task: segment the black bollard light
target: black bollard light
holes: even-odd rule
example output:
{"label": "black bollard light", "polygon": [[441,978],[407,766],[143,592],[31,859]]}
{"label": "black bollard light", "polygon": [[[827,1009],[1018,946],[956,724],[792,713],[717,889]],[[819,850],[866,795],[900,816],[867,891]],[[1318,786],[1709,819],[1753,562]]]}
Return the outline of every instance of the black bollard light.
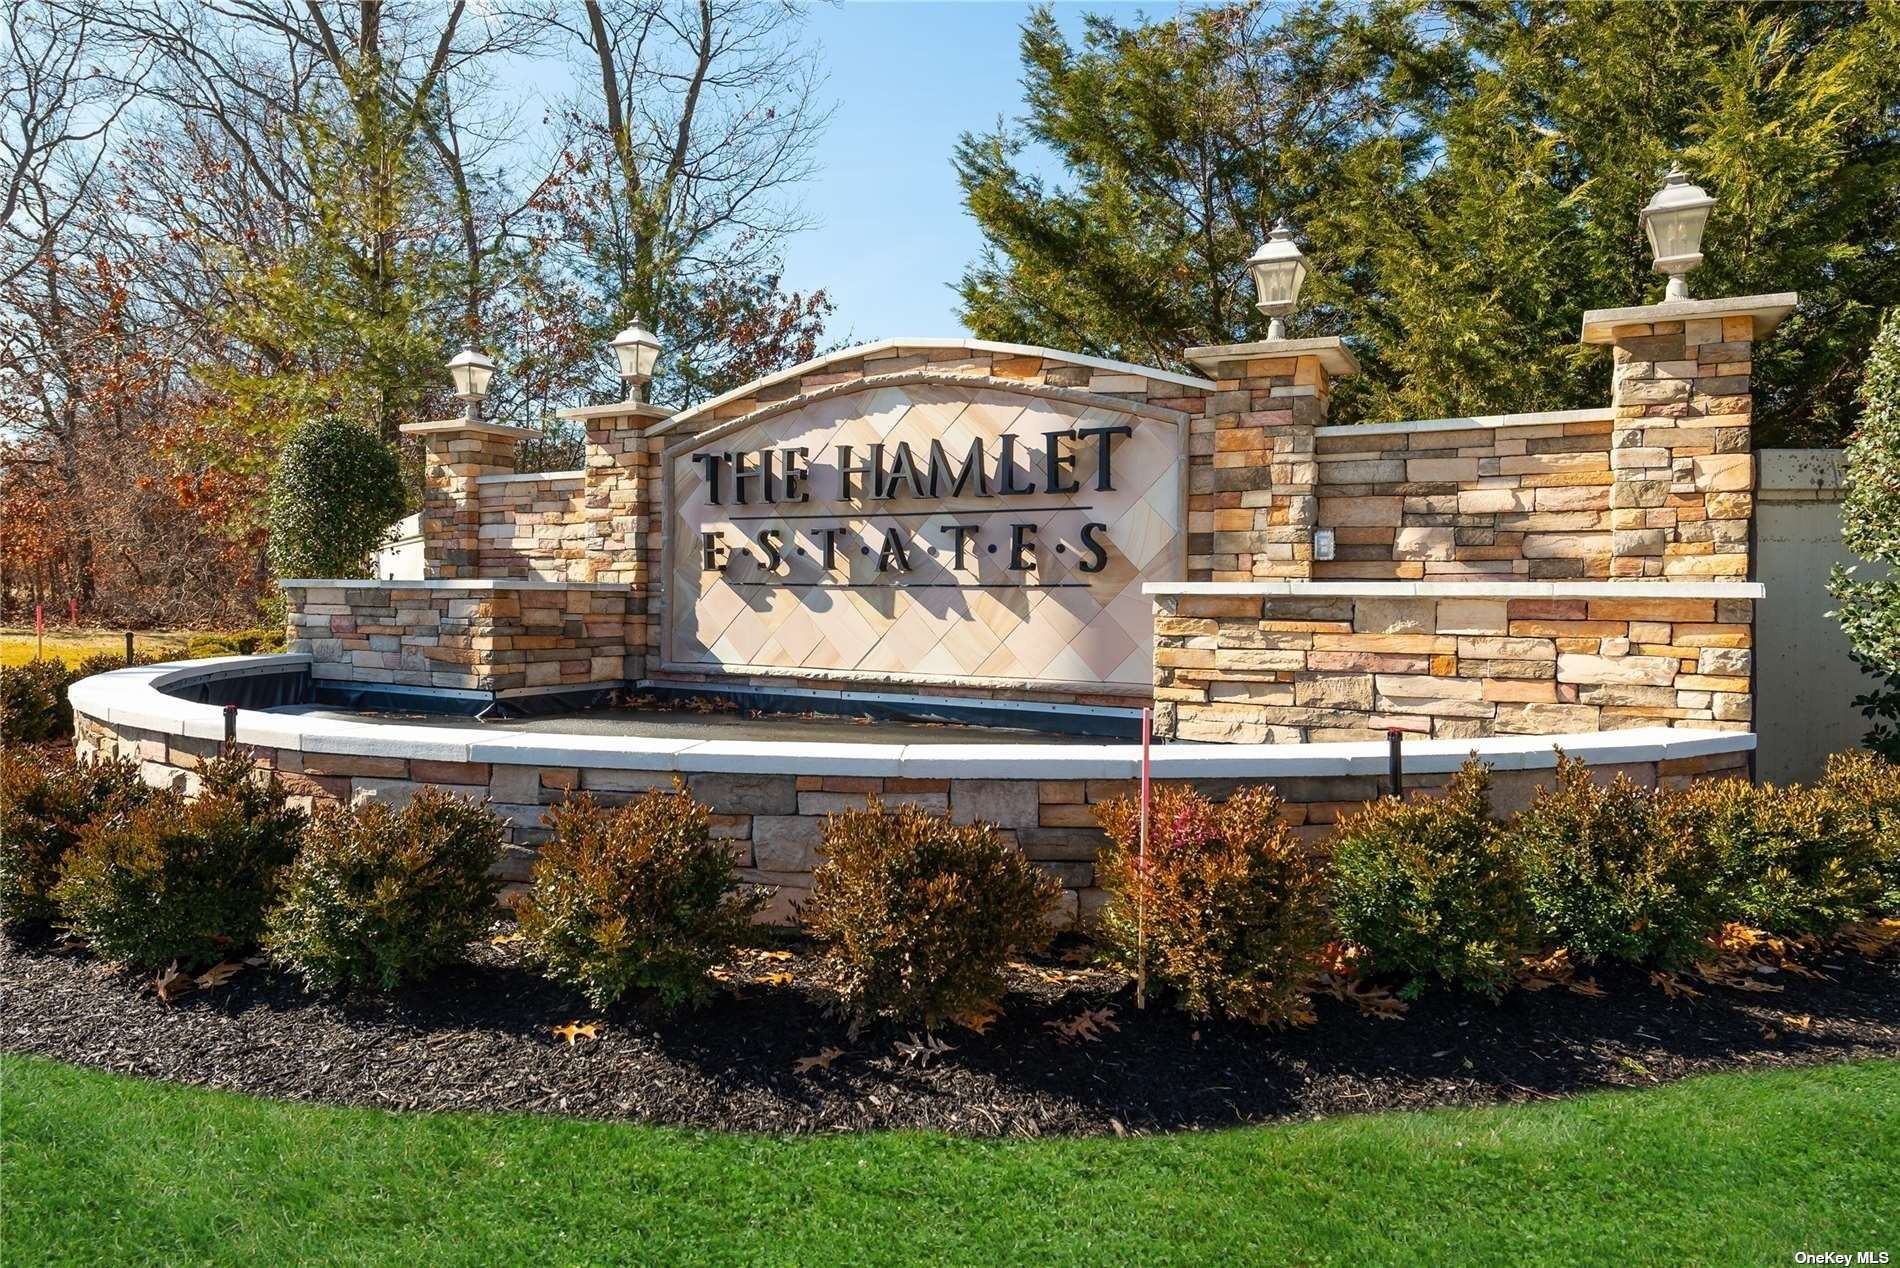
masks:
{"label": "black bollard light", "polygon": [[134,634],[129,630],[124,632],[124,658],[127,666],[132,665],[134,657]]}
{"label": "black bollard light", "polygon": [[224,740],[227,746],[235,744],[238,710],[238,706],[234,704],[227,704],[223,706]]}
{"label": "black bollard light", "polygon": [[1389,774],[1390,794],[1395,797],[1403,797],[1403,768],[1401,744],[1403,733],[1397,729],[1389,729],[1387,733],[1389,752]]}

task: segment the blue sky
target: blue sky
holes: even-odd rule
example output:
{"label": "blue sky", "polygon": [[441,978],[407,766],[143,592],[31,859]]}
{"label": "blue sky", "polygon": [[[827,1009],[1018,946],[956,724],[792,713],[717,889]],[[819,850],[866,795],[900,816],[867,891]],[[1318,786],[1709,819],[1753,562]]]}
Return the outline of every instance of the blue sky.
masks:
{"label": "blue sky", "polygon": [[[814,9],[807,28],[829,73],[828,94],[838,107],[815,155],[819,171],[800,199],[819,224],[789,241],[784,284],[795,290],[827,289],[836,306],[829,332],[847,343],[894,336],[959,334],[953,285],[982,243],[974,222],[964,213],[950,160],[959,134],[1022,114],[1017,39],[1028,4],[960,0],[942,3],[851,3]],[[1126,22],[1143,12],[1165,16],[1174,6],[1093,3],[1059,5],[1058,18],[1073,34],[1087,12],[1109,12]]]}

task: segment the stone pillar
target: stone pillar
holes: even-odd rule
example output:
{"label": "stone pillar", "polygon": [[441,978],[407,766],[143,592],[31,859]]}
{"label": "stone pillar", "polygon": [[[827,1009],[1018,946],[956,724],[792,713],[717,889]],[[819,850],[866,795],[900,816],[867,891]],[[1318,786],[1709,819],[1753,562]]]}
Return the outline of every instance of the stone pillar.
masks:
{"label": "stone pillar", "polygon": [[1318,475],[1314,432],[1328,417],[1331,381],[1358,371],[1357,361],[1338,337],[1190,348],[1185,357],[1218,382],[1204,415],[1193,420],[1190,437],[1189,534],[1188,580],[1243,581],[1261,578],[1311,578]]}
{"label": "stone pillar", "polygon": [[662,533],[660,452],[664,437],[651,435],[651,429],[672,416],[669,410],[644,403],[627,402],[559,411],[559,418],[583,423],[586,431],[585,464],[586,580],[597,583],[616,583],[628,586],[626,613],[627,679],[634,682],[645,675],[649,658],[657,658]]}
{"label": "stone pillar", "polygon": [[419,520],[423,546],[425,579],[464,579],[480,577],[480,510],[477,477],[515,472],[516,465],[515,443],[538,434],[534,430],[487,422],[454,419],[401,425],[402,434],[421,436],[425,451],[424,501]]}
{"label": "stone pillar", "polygon": [[1610,575],[1614,578],[1737,579],[1751,575],[1750,538],[1755,481],[1752,433],[1752,349],[1795,305],[1797,296],[1786,294],[1685,301],[1585,313],[1581,341],[1614,348]]}

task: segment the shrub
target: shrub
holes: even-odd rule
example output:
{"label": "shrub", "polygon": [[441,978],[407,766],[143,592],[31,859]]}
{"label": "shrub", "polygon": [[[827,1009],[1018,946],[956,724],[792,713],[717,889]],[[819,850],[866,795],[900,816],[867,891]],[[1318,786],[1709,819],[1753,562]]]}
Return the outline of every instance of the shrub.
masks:
{"label": "shrub", "polygon": [[1435,977],[1495,996],[1508,984],[1527,944],[1527,921],[1521,877],[1500,828],[1489,814],[1489,770],[1474,759],[1457,772],[1440,798],[1407,802],[1389,797],[1370,804],[1340,825],[1333,839],[1332,911],[1342,935],[1366,950],[1375,969],[1409,975],[1415,990],[1426,977]]}
{"label": "shrub", "polygon": [[63,923],[106,958],[146,969],[175,962],[188,971],[242,955],[256,946],[282,871],[292,860],[306,817],[288,806],[276,778],[261,779],[242,753],[229,752],[204,765],[199,796],[190,802],[173,790],[160,791],[134,810],[88,824],[67,857],[53,895]]}
{"label": "shrub", "polygon": [[395,450],[366,428],[339,417],[321,417],[302,424],[283,449],[270,494],[270,560],[277,577],[368,577],[371,554],[384,542],[390,524],[403,515],[404,495],[400,463]]}
{"label": "shrub", "polygon": [[72,737],[74,719],[65,693],[75,676],[60,660],[36,659],[21,665],[0,667],[0,741],[7,746],[47,743]]}
{"label": "shrub", "polygon": [[400,812],[378,802],[354,810],[329,806],[314,818],[282,883],[282,898],[267,920],[264,943],[274,956],[300,974],[313,988],[326,991],[391,990],[455,960],[491,917],[499,884],[490,874],[502,844],[502,822],[482,804],[426,787]]}
{"label": "shrub", "polygon": [[1190,788],[1166,787],[1155,790],[1145,867],[1139,855],[1140,809],[1138,800],[1122,799],[1104,805],[1097,813],[1113,844],[1097,861],[1098,878],[1110,897],[1097,926],[1107,948],[1126,965],[1135,963],[1143,930],[1150,973],[1178,995],[1182,1008],[1198,1017],[1213,1013],[1281,1023],[1306,1009],[1306,981],[1326,935],[1320,867],[1279,816],[1281,801],[1267,788],[1246,789],[1217,805]]}
{"label": "shrub", "polygon": [[66,855],[87,823],[124,813],[150,797],[150,789],[141,781],[137,763],[127,760],[76,761],[69,751],[51,759],[24,750],[0,754],[0,918],[14,923],[51,921],[58,914],[51,893]]}
{"label": "shrub", "polygon": [[734,944],[743,941],[766,896],[758,892],[738,893],[733,858],[724,843],[709,839],[708,811],[680,789],[667,793],[655,790],[620,809],[605,809],[586,796],[551,810],[548,817],[554,838],[542,847],[519,930],[550,977],[578,988],[596,1007],[606,1007],[635,985],[655,990],[668,1007],[708,997],[707,972]]}
{"label": "shrub", "polygon": [[800,912],[808,929],[825,944],[828,960],[837,973],[843,1008],[857,1025],[878,1015],[934,1023],[993,1003],[1003,992],[1003,969],[1012,955],[1047,942],[1047,918],[1060,895],[1060,885],[984,823],[961,825],[907,803],[892,811],[873,800],[867,808],[829,816],[823,832],[822,863],[814,873],[812,895]]}
{"label": "shrub", "polygon": [[1889,758],[1900,758],[1900,733],[1893,721],[1900,713],[1900,309],[1887,312],[1863,365],[1859,394],[1863,406],[1855,432],[1846,445],[1841,508],[1842,538],[1847,550],[1887,575],[1862,577],[1862,565],[1834,566],[1828,587],[1840,606],[1830,614],[1838,620],[1852,648],[1854,661],[1877,682],[1855,702],[1876,723],[1865,741]]}
{"label": "shrub", "polygon": [[1833,755],[1828,759],[1821,786],[1835,804],[1838,813],[1848,820],[1852,831],[1863,833],[1872,847],[1873,865],[1878,875],[1880,891],[1874,902],[1875,909],[1883,915],[1900,916],[1900,766],[1863,749]]}
{"label": "shrub", "polygon": [[1667,796],[1638,786],[1620,774],[1609,785],[1596,783],[1582,760],[1561,758],[1552,785],[1540,787],[1527,807],[1506,830],[1521,871],[1540,937],[1581,957],[1680,967],[1704,954],[1704,940],[1718,930],[1725,916],[1720,907],[1718,858],[1667,809]]}
{"label": "shrub", "polygon": [[1882,889],[1878,849],[1867,829],[1866,814],[1845,809],[1840,798],[1825,788],[1758,786],[1734,779],[1694,784],[1679,800],[1688,831],[1696,832],[1717,857],[1724,900],[1732,917],[1753,927],[1780,934],[1826,933],[1859,918],[1878,901]]}

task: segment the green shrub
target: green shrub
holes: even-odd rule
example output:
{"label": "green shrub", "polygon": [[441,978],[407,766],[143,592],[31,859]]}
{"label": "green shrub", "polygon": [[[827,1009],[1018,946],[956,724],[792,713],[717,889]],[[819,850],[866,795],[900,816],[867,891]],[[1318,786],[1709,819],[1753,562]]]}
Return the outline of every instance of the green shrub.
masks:
{"label": "green shrub", "polygon": [[1838,620],[1851,646],[1855,663],[1874,680],[1868,692],[1854,701],[1874,723],[1864,742],[1891,760],[1900,760],[1900,593],[1900,309],[1887,311],[1864,361],[1858,395],[1863,406],[1854,433],[1846,445],[1841,508],[1842,541],[1850,553],[1867,564],[1834,565],[1828,588],[1840,607],[1829,615]]}
{"label": "green shrub", "polygon": [[1269,1023],[1284,1023],[1307,1009],[1307,983],[1327,932],[1321,866],[1278,815],[1282,804],[1269,788],[1245,789],[1217,805],[1190,788],[1169,786],[1154,790],[1145,866],[1139,853],[1140,805],[1135,799],[1118,799],[1099,808],[1098,816],[1112,843],[1097,861],[1097,876],[1110,897],[1097,926],[1105,945],[1126,967],[1135,964],[1144,937],[1150,976],[1175,991],[1183,1008],[1196,1017],[1215,1013]]}
{"label": "green shrub", "polygon": [[264,943],[273,956],[297,972],[315,989],[329,991],[390,991],[456,960],[492,917],[499,883],[490,873],[502,845],[503,824],[482,804],[426,787],[400,812],[378,802],[354,810],[329,806],[315,816],[282,883],[282,898],[267,920]]}
{"label": "green shrub", "polygon": [[21,665],[0,667],[0,741],[8,746],[47,743],[72,737],[74,728],[72,712],[65,694],[75,675],[59,660],[37,659]]}
{"label": "green shrub", "polygon": [[1333,839],[1332,912],[1342,934],[1367,952],[1375,970],[1408,975],[1415,989],[1431,976],[1495,996],[1509,983],[1529,940],[1522,879],[1501,829],[1489,813],[1489,770],[1473,759],[1451,780],[1442,797],[1409,801],[1387,798],[1370,804],[1340,825]]}
{"label": "green shrub", "polygon": [[288,807],[276,778],[259,775],[241,753],[227,753],[204,765],[199,796],[189,801],[173,790],[160,791],[134,810],[90,823],[69,852],[53,894],[63,924],[105,958],[142,968],[162,967],[174,961],[189,972],[254,950],[283,872],[294,856],[306,816]]}
{"label": "green shrub", "polygon": [[1596,783],[1584,761],[1562,758],[1551,785],[1540,788],[1506,831],[1521,869],[1537,933],[1544,941],[1586,959],[1617,959],[1680,968],[1705,954],[1704,940],[1722,925],[1719,859],[1694,832],[1668,812],[1668,796],[1639,786],[1620,774],[1609,784]]}
{"label": "green shrub", "polygon": [[1786,935],[1824,934],[1859,918],[1877,903],[1883,891],[1878,848],[1867,829],[1866,813],[1850,809],[1826,788],[1758,786],[1737,779],[1699,782],[1684,792],[1679,803],[1689,831],[1697,832],[1719,861],[1722,891],[1731,917],[1755,928]]}
{"label": "green shrub", "polygon": [[51,893],[66,855],[86,824],[126,812],[148,799],[151,791],[141,780],[137,763],[127,760],[78,761],[67,750],[54,757],[17,749],[0,755],[0,918],[10,922],[45,922],[58,914]]}
{"label": "green shrub", "polygon": [[596,1007],[607,1007],[633,986],[652,988],[669,1007],[709,996],[708,970],[749,933],[750,922],[766,901],[765,893],[738,891],[733,858],[725,843],[709,839],[708,809],[677,788],[672,794],[654,790],[620,809],[605,809],[585,796],[549,811],[553,837],[541,850],[519,926],[529,950],[552,979],[577,987]]}
{"label": "green shrub", "polygon": [[873,800],[867,808],[829,816],[823,829],[822,864],[814,871],[812,895],[800,911],[805,925],[825,945],[828,961],[836,972],[843,1007],[856,1025],[877,1016],[935,1022],[987,1006],[1002,995],[1004,966],[1014,954],[1044,945],[1049,933],[1047,919],[1060,896],[1060,885],[985,823],[961,825],[907,803],[892,811]]}
{"label": "green shrub", "polygon": [[284,446],[270,495],[270,561],[277,577],[368,577],[371,554],[384,542],[390,524],[403,515],[404,497],[400,462],[395,450],[366,428],[339,417],[321,417],[303,424]]}
{"label": "green shrub", "polygon": [[1878,914],[1900,917],[1900,766],[1862,749],[1835,754],[1828,759],[1821,786],[1854,831],[1863,834],[1872,847],[1872,863],[1879,877],[1880,892],[1873,903]]}

